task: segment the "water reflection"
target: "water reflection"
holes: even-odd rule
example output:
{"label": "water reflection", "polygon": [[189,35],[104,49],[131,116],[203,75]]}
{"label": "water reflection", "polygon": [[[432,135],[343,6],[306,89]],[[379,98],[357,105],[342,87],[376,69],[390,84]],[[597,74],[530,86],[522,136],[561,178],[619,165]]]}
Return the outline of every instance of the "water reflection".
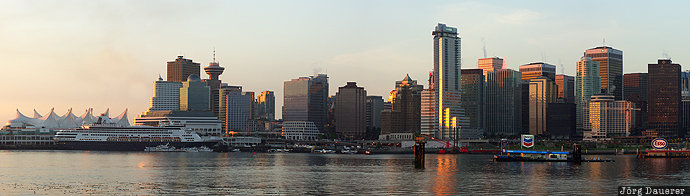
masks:
{"label": "water reflection", "polygon": [[137,152],[127,153],[70,151],[0,151],[0,191],[3,195],[30,194],[48,195],[61,194],[104,194],[108,195],[127,194],[225,194],[256,195],[269,194],[292,195],[314,194],[403,195],[426,195],[487,194],[491,195],[514,194],[547,195],[551,194],[572,195],[587,193],[609,195],[614,193],[619,185],[690,185],[690,159],[637,159],[633,156],[605,157],[616,159],[615,163],[496,163],[491,161],[491,155],[427,155],[426,169],[414,169],[413,155],[361,155],[266,153],[152,153]]}

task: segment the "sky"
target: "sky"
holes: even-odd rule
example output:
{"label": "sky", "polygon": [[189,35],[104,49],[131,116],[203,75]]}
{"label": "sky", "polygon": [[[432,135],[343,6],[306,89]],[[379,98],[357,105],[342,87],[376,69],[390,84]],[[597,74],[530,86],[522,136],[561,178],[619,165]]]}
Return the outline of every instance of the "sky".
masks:
{"label": "sky", "polygon": [[[431,33],[438,22],[457,27],[461,38],[462,69],[476,68],[478,58],[494,56],[504,58],[508,68],[516,69],[521,65],[540,61],[557,65],[557,72],[574,76],[576,63],[585,50],[604,44],[623,51],[623,73],[647,72],[647,64],[654,63],[660,58],[668,57],[688,70],[690,66],[690,1],[665,1],[661,3],[648,1],[360,1],[130,1],[68,0],[64,1],[34,0],[12,1],[0,0],[0,81],[0,121],[12,120],[17,109],[30,117],[35,109],[44,115],[52,108],[61,116],[70,108],[79,116],[89,107],[99,114],[109,107],[113,117],[128,108],[130,121],[149,107],[154,80],[166,74],[166,63],[180,55],[206,66],[212,61],[212,50],[216,49],[216,58],[226,70],[219,78],[230,85],[241,85],[245,91],[274,91],[276,96],[276,115],[280,118],[283,95],[283,82],[294,78],[321,73],[328,73],[331,96],[350,80],[367,89],[368,95],[387,95],[406,74],[426,87],[428,74],[433,68],[433,38]],[[201,71],[203,79],[209,77]]]}

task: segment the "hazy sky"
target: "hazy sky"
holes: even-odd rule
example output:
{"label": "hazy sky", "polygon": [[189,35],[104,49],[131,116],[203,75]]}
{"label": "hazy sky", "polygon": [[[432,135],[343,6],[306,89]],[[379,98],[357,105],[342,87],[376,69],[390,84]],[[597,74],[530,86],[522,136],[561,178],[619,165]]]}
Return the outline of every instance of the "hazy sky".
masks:
{"label": "hazy sky", "polygon": [[44,115],[53,107],[62,116],[71,106],[78,116],[89,106],[99,113],[109,107],[113,116],[129,108],[130,120],[147,109],[152,95],[152,84],[159,74],[165,78],[166,62],[182,55],[206,66],[211,60],[214,46],[219,63],[226,68],[221,80],[232,85],[242,85],[245,90],[259,92],[266,90],[275,91],[278,117],[283,97],[283,81],[320,72],[328,73],[331,95],[348,81],[355,81],[366,89],[369,95],[386,95],[407,73],[426,87],[428,72],[433,68],[431,32],[438,21],[458,28],[462,47],[462,68],[476,68],[485,44],[488,56],[504,57],[509,69],[516,69],[519,65],[540,61],[556,64],[558,73],[574,74],[576,64],[585,49],[600,46],[603,42],[624,52],[624,73],[647,72],[647,63],[653,63],[665,53],[686,70],[690,61],[690,1],[666,1],[660,4],[648,1],[320,1],[95,1],[1,1],[0,6],[0,85],[0,122],[14,117],[17,108],[30,117],[34,108]]}

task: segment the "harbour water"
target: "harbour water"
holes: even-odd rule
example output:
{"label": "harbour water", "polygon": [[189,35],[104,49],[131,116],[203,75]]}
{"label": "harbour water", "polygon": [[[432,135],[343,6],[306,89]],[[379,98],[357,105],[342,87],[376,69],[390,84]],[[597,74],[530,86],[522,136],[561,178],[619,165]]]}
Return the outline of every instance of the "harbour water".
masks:
{"label": "harbour water", "polygon": [[97,194],[118,195],[175,194],[226,194],[249,195],[275,194],[282,195],[325,194],[348,195],[434,195],[518,194],[539,195],[551,194],[570,195],[577,194],[616,195],[617,186],[690,185],[690,159],[638,159],[634,156],[597,156],[616,160],[611,163],[544,163],[492,162],[492,155],[457,155],[427,154],[425,169],[414,169],[413,155],[367,155],[284,153],[162,153],[128,152],[62,151],[5,151],[0,151],[0,195],[50,195]]}

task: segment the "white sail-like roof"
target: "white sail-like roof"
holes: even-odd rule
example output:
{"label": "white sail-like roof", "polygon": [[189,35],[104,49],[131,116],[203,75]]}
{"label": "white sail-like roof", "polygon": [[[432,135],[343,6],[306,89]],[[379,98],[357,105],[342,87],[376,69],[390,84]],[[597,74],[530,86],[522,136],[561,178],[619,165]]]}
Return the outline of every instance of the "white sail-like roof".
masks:
{"label": "white sail-like roof", "polygon": [[10,123],[27,123],[32,119],[24,115],[17,109],[15,118],[10,120]]}
{"label": "white sail-like roof", "polygon": [[49,114],[46,115],[39,119],[43,120],[43,122],[41,126],[39,127],[52,128],[60,128],[60,126],[59,121],[60,121],[62,117],[58,115],[54,112],[54,108],[52,108]]}
{"label": "white sail-like roof", "polygon": [[59,121],[59,127],[62,128],[75,128],[80,126],[78,125],[76,121],[78,120],[76,115],[73,114],[72,109],[71,107],[68,111],[68,113],[63,116]]}
{"label": "white sail-like roof", "polygon": [[93,110],[92,108],[88,108],[85,113],[81,116],[80,116],[78,120],[79,120],[78,124],[86,124],[84,125],[93,124],[95,121],[96,123],[97,118],[93,115]]}
{"label": "white sail-like roof", "polygon": [[35,108],[33,111],[34,112],[33,117],[35,119],[41,118],[43,116],[39,114],[36,110]]}
{"label": "white sail-like roof", "polygon": [[117,124],[121,126],[126,127],[130,126],[130,124],[127,115],[128,109],[124,109],[126,110],[121,114],[113,119],[113,121]]}

